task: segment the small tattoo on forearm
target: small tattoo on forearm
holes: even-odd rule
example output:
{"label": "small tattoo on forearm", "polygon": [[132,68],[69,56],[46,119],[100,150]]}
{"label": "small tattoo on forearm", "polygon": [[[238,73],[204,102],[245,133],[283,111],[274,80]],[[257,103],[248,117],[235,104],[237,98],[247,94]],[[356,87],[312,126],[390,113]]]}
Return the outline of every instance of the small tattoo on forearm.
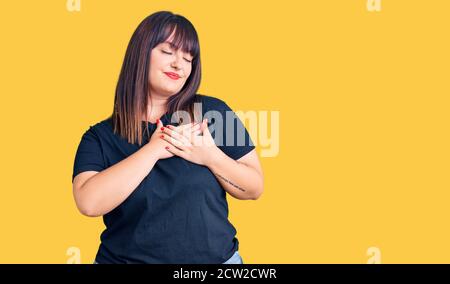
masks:
{"label": "small tattoo on forearm", "polygon": [[217,173],[213,173],[223,180],[228,183],[240,190],[244,192],[245,192],[245,190],[237,185],[230,181],[224,177]]}

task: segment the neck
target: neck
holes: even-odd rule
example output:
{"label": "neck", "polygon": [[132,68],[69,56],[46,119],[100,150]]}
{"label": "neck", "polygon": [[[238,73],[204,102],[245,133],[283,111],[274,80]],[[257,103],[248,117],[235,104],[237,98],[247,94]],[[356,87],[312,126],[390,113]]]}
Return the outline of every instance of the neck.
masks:
{"label": "neck", "polygon": [[167,106],[168,98],[154,94],[152,94],[149,98],[148,108],[147,113],[147,117],[145,120],[152,122],[156,121],[156,119],[160,118],[167,110]]}

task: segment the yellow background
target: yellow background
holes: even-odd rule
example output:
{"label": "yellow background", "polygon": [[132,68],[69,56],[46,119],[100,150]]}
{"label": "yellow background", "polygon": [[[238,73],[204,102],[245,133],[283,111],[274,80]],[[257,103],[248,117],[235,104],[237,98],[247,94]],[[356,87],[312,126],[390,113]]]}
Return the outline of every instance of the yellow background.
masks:
{"label": "yellow background", "polygon": [[84,131],[111,113],[115,87],[126,47],[133,31],[144,17],[156,11],[167,10],[182,14],[192,21],[199,33],[203,67],[203,80],[199,92],[223,99],[236,110],[280,110],[280,151],[277,157],[261,158],[265,176],[265,192],[258,201],[240,201],[228,196],[231,220],[237,229],[241,255],[246,263],[365,263],[371,258],[366,254],[369,247],[379,248],[382,263],[450,263],[449,195],[449,53],[450,1],[382,0],[382,12],[368,12],[365,0],[253,1],[129,1],[81,0],[81,12],[68,12],[65,1],[2,1],[0,12],[1,40],[1,138],[0,263],[66,263],[70,257],[66,253],[69,247],[80,248],[82,263],[92,263],[99,244],[99,236],[103,228],[102,218],[86,218],[77,211],[72,195],[71,175],[76,148]]}

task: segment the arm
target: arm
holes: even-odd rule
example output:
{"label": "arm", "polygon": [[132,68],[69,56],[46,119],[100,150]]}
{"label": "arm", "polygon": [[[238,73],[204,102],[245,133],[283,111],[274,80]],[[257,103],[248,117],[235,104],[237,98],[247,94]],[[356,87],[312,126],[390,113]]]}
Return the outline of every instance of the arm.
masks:
{"label": "arm", "polygon": [[174,156],[163,148],[169,144],[163,140],[158,138],[161,133],[159,129],[163,125],[159,121],[157,130],[153,134],[149,142],[133,154],[123,160],[100,172],[94,171],[86,171],[79,174],[73,179],[73,192],[75,201],[78,208],[81,213],[86,216],[95,217],[103,215],[111,211],[122,203],[138,186],[153,168],[156,161]]}
{"label": "arm", "polygon": [[229,157],[218,148],[215,151],[212,156],[214,157],[206,166],[213,172],[224,189],[232,196],[238,199],[244,200],[249,199],[255,200],[259,198],[263,191],[263,176],[262,169],[255,150],[253,150],[238,160],[234,160]]}
{"label": "arm", "polygon": [[146,145],[139,150],[125,159],[114,165],[100,172],[91,171],[80,173],[74,178],[73,189],[75,201],[80,212],[84,215],[91,217],[95,217],[103,215],[111,211],[123,202],[137,187],[141,182],[149,173],[157,161],[157,157],[153,152],[151,148]]}
{"label": "arm", "polygon": [[161,137],[172,145],[166,149],[171,153],[189,161],[208,167],[215,175],[224,189],[231,195],[238,199],[250,199],[257,200],[263,191],[263,173],[255,150],[254,149],[243,157],[236,161],[228,156],[219,148],[215,144],[207,125],[206,118],[202,123],[201,129],[203,136],[191,135],[186,135],[180,131],[175,127],[170,127],[164,128],[164,135]]}

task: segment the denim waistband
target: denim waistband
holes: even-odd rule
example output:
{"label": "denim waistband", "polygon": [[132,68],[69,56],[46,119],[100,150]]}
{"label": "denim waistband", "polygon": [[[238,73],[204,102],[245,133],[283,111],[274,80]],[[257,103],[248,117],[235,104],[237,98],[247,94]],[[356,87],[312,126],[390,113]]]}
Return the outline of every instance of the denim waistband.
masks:
{"label": "denim waistband", "polygon": [[[243,264],[243,260],[238,251],[236,251],[227,261],[222,264]],[[93,263],[94,264],[98,264],[95,260]]]}

